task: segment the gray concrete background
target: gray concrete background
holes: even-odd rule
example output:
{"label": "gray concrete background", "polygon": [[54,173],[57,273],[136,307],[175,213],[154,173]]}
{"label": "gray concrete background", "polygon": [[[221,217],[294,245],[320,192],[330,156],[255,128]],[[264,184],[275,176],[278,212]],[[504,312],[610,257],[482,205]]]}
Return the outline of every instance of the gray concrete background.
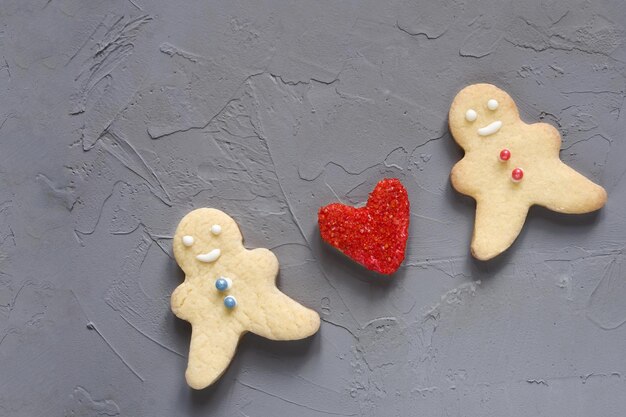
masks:
{"label": "gray concrete background", "polygon": [[[626,5],[621,1],[390,0],[342,1],[0,0],[0,415],[5,416],[389,416],[624,416],[626,412],[626,184],[625,173]],[[468,256],[475,203],[450,189],[449,168],[463,155],[448,133],[446,115],[456,91],[473,82],[492,82],[514,96],[526,121],[547,121],[563,133],[562,159],[608,189],[609,203],[597,214],[569,217],[534,208],[515,246],[494,261],[481,263]],[[236,217],[249,247],[270,247],[281,260],[280,288],[322,315],[322,329],[313,339],[283,344],[246,335],[228,372],[214,387],[195,393],[183,381],[190,327],[170,314],[169,294],[183,278],[171,255],[171,237],[180,218],[193,207],[215,206]],[[390,281],[370,274],[321,244],[316,227],[316,209],[330,202],[361,203],[378,180],[386,176],[400,177],[409,191],[412,213],[407,260]]]}

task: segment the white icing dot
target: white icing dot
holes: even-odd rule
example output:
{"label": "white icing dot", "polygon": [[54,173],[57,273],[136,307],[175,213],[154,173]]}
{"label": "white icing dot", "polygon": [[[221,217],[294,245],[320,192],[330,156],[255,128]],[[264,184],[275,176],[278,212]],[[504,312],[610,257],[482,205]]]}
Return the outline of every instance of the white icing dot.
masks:
{"label": "white icing dot", "polygon": [[492,111],[497,109],[499,104],[497,100],[493,99],[489,99],[487,103],[487,105],[488,109],[492,110]]}
{"label": "white icing dot", "polygon": [[475,110],[471,109],[468,109],[465,115],[466,120],[472,122],[476,120],[477,118],[477,114]]}
{"label": "white icing dot", "polygon": [[189,247],[194,244],[194,240],[193,236],[187,235],[186,235],[182,237],[182,242],[184,246]]}
{"label": "white icing dot", "polygon": [[219,224],[215,224],[211,226],[211,233],[214,235],[218,235],[222,232],[222,228]]}

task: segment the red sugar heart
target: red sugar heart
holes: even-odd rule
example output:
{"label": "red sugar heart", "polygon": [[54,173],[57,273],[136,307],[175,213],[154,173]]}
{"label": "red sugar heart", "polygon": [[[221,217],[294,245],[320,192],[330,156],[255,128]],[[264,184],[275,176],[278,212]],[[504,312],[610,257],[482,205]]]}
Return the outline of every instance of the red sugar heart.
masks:
{"label": "red sugar heart", "polygon": [[369,196],[366,206],[361,208],[356,208],[338,203],[334,203],[320,208],[318,214],[318,222],[322,239],[368,269],[384,274],[390,274],[396,271],[404,260],[408,231],[410,210],[407,191],[398,179],[382,179]]}

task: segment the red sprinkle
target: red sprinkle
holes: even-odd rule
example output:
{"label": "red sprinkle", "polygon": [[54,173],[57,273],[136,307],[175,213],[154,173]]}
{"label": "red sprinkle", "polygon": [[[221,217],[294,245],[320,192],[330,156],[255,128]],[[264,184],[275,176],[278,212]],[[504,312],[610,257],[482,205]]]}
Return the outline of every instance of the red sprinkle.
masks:
{"label": "red sprinkle", "polygon": [[509,160],[511,156],[511,152],[507,149],[503,149],[500,153],[499,155],[499,159],[502,161],[507,161]]}
{"label": "red sprinkle", "polygon": [[514,182],[518,182],[521,181],[524,175],[524,173],[522,169],[520,168],[514,168],[511,175]]}
{"label": "red sprinkle", "polygon": [[356,208],[338,203],[334,203],[320,208],[318,214],[318,222],[322,239],[368,269],[384,274],[392,274],[399,268],[404,259],[407,239],[410,213],[408,195],[406,190],[398,179],[382,179],[369,196],[366,207]]}

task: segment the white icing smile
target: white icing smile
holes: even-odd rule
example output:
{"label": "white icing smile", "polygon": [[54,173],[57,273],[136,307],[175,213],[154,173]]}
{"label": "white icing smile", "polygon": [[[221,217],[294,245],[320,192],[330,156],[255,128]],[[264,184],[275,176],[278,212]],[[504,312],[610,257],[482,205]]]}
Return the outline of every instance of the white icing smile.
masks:
{"label": "white icing smile", "polygon": [[488,136],[494,134],[499,131],[499,130],[502,126],[502,122],[498,120],[493,122],[488,125],[478,129],[477,131],[480,136]]}
{"label": "white icing smile", "polygon": [[220,257],[221,253],[220,249],[215,248],[217,249],[214,249],[209,252],[202,254],[198,254],[196,257],[199,261],[208,263],[216,261],[219,257]]}

